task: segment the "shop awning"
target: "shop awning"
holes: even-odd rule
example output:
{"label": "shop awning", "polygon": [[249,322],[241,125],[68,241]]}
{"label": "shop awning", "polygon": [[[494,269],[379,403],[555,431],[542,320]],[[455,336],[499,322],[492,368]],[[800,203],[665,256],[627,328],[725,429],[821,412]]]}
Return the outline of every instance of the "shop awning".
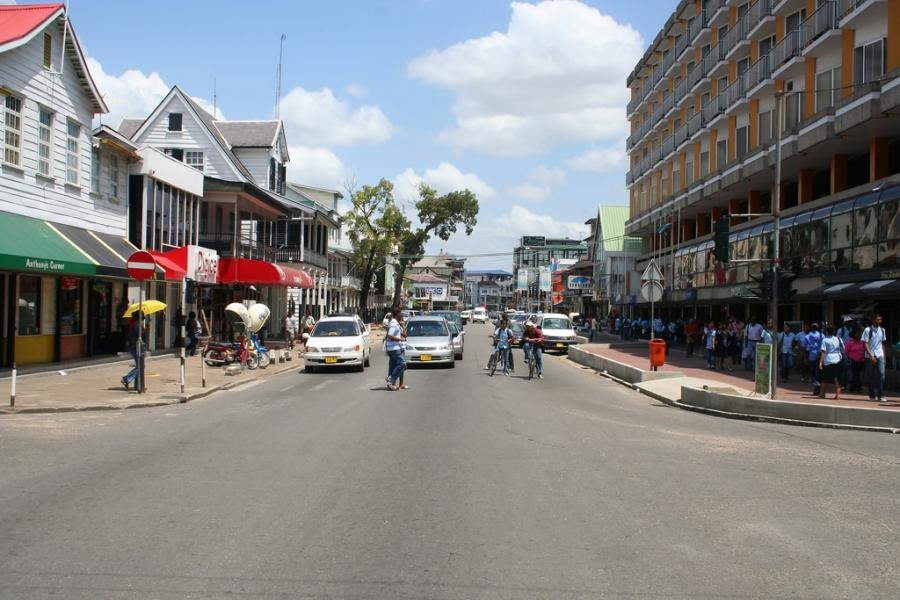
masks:
{"label": "shop awning", "polygon": [[225,284],[254,284],[268,286],[276,286],[295,287],[311,289],[315,287],[315,283],[312,277],[304,271],[259,260],[242,258],[220,258],[219,263],[219,282]]}
{"label": "shop awning", "polygon": [[836,298],[859,297],[863,299],[872,296],[880,296],[900,294],[900,280],[892,279],[880,279],[882,280],[835,283],[826,284],[814,289],[807,293],[802,295],[803,298]]}
{"label": "shop awning", "polygon": [[50,225],[83,253],[88,255],[96,264],[96,275],[101,276],[129,278],[127,270],[127,260],[130,254],[139,250],[122,237],[106,234],[101,234],[73,226],[57,224]]}
{"label": "shop awning", "polygon": [[159,268],[160,266],[164,272],[164,279],[171,281],[183,281],[186,276],[186,269],[181,266],[171,259],[167,257],[162,253],[157,251],[150,251]]}
{"label": "shop awning", "polygon": [[51,274],[65,274],[93,276],[97,273],[97,265],[89,256],[82,252],[45,221],[10,213],[0,213],[0,268]]}

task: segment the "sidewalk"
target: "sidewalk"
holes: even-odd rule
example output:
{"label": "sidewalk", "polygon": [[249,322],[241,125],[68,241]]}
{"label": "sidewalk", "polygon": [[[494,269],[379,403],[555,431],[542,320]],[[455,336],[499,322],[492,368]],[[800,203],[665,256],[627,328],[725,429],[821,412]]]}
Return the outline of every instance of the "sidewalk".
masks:
{"label": "sidewalk", "polygon": [[202,364],[200,355],[185,357],[185,390],[181,391],[180,354],[164,354],[148,357],[145,368],[146,392],[139,395],[133,388],[126,391],[120,380],[133,366],[132,357],[107,357],[99,360],[24,369],[17,374],[15,406],[9,406],[12,380],[8,369],[0,377],[0,415],[12,413],[39,413],[93,410],[112,410],[163,405],[185,402],[206,396],[216,391],[230,388],[251,381],[284,372],[303,368],[301,353],[295,348],[292,361],[271,363],[266,369],[245,370],[229,376],[223,366],[205,368],[206,386],[203,386]]}
{"label": "sidewalk", "polygon": [[[682,396],[682,388],[686,387],[735,398],[732,404],[739,411],[726,416],[766,419],[832,426],[856,426],[854,415],[863,414],[865,423],[877,423],[869,428],[895,430],[900,422],[900,398],[888,391],[888,403],[870,402],[866,393],[850,393],[842,391],[840,400],[834,400],[834,387],[829,385],[827,398],[823,399],[812,394],[812,385],[800,382],[799,370],[788,383],[778,381],[775,401],[765,399],[760,395],[754,394],[754,374],[738,364],[732,371],[709,370],[700,348],[693,357],[686,357],[685,346],[675,346],[669,350],[665,363],[656,373],[665,378],[633,383],[636,389],[674,405],[718,414],[731,412],[694,405]],[[616,336],[600,334],[593,343],[580,344],[576,347],[585,352],[644,371],[650,371],[648,341],[622,341]],[[823,411],[837,419],[844,418],[846,422],[832,422],[830,416],[823,420]],[[753,402],[739,402],[743,398]]]}

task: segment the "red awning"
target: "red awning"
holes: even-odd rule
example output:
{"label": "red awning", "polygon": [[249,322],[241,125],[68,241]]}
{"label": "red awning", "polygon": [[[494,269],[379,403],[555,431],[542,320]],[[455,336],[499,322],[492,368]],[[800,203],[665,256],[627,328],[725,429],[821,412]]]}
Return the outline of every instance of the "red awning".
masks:
{"label": "red awning", "polygon": [[166,257],[160,252],[151,250],[149,254],[153,255],[155,261],[158,266],[164,270],[164,279],[171,281],[184,281],[187,272],[185,268],[179,265],[171,259]]}
{"label": "red awning", "polygon": [[312,277],[304,271],[259,260],[242,258],[220,258],[219,263],[219,282],[225,284],[231,283],[294,287],[311,289],[315,287],[315,283]]}

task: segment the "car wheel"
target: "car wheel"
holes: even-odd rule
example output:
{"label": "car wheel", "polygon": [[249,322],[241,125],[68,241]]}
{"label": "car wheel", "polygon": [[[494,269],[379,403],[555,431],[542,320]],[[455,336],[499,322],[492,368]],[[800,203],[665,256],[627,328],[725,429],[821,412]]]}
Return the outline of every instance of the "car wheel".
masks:
{"label": "car wheel", "polygon": [[365,368],[365,363],[363,362],[361,363],[355,367],[355,371],[358,372],[363,372]]}
{"label": "car wheel", "polygon": [[304,368],[304,372],[309,373],[315,373],[315,367],[310,365],[306,365]]}
{"label": "car wheel", "polygon": [[366,354],[364,364],[365,367],[369,367],[371,366],[370,364],[371,352],[370,350],[368,354]]}
{"label": "car wheel", "polygon": [[451,369],[455,368],[455,359],[454,361],[449,363],[449,368]]}

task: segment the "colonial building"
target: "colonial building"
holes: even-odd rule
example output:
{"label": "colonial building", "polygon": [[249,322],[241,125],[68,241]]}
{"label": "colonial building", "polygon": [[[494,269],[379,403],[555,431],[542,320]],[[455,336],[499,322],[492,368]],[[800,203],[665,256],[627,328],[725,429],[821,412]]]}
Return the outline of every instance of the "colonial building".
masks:
{"label": "colonial building", "polygon": [[[897,270],[900,233],[900,119],[896,118],[900,97],[900,2],[871,0],[681,0],[627,80],[632,95],[627,110],[632,132],[626,143],[631,165],[627,177],[631,213],[625,232],[643,238],[639,271],[654,257],[666,275],[663,308],[674,316],[729,313],[762,317],[771,298],[756,281],[776,260],[789,275],[787,293],[780,297],[779,315],[785,319],[835,322],[841,314],[881,310],[893,324],[899,323],[900,275]],[[715,261],[713,225],[721,216],[728,225],[729,262]]]}

